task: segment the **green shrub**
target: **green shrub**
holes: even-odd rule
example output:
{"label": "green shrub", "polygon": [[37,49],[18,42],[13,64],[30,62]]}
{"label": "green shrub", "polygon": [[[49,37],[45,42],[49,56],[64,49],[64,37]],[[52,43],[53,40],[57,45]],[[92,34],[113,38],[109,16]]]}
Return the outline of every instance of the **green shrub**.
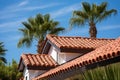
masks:
{"label": "green shrub", "polygon": [[120,80],[120,63],[116,63],[114,64],[109,65],[102,67],[98,67],[94,69],[86,71],[82,74],[83,78],[83,80]]}

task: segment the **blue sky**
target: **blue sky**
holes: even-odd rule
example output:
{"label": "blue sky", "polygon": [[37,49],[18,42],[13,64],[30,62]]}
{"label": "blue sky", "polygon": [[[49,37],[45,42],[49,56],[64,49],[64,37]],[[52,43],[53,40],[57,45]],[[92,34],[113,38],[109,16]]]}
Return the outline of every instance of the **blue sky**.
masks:
{"label": "blue sky", "polygon": [[110,9],[114,8],[118,10],[118,14],[115,16],[111,16],[111,17],[96,25],[98,30],[98,38],[116,38],[120,36],[120,4],[119,6],[120,0],[115,1],[113,0],[6,0],[0,0],[0,41],[4,42],[5,47],[8,51],[6,52],[6,56],[5,56],[8,62],[11,62],[12,59],[19,61],[21,53],[37,53],[36,50],[36,42],[33,42],[33,45],[29,48],[24,47],[20,48],[17,48],[17,45],[18,41],[22,35],[18,30],[18,29],[23,27],[23,24],[22,26],[21,22],[26,21],[30,17],[34,17],[37,13],[45,14],[49,13],[51,16],[51,18],[55,20],[60,22],[60,26],[62,26],[66,28],[67,29],[66,33],[63,33],[59,35],[70,36],[82,36],[89,37],[88,30],[89,29],[88,25],[85,26],[80,28],[76,27],[74,29],[70,30],[68,30],[69,26],[69,21],[72,16],[72,11],[75,10],[81,9],[81,2],[87,1],[85,2],[87,2],[99,4],[100,3],[106,1],[108,2],[108,9]]}

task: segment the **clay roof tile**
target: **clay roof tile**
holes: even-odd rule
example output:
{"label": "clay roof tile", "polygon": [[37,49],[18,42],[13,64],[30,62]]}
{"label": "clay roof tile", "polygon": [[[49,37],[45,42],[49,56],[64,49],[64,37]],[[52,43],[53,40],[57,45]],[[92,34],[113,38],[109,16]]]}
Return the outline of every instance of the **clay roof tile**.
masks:
{"label": "clay roof tile", "polygon": [[[38,69],[42,69],[40,70],[45,69],[52,68],[57,66],[58,64],[54,61],[56,60],[52,60],[54,59],[49,55],[43,54],[22,54],[21,57],[22,60],[24,65],[28,67],[29,68]],[[21,64],[21,63],[22,62],[18,63]],[[20,65],[19,64],[19,66],[20,66]]]}
{"label": "clay roof tile", "polygon": [[42,79],[42,78],[54,76],[58,74],[63,74],[60,72],[69,71],[73,69],[73,68],[80,67],[91,64],[105,60],[112,59],[117,57],[120,56],[120,38],[119,38],[115,40],[110,43],[98,48],[97,49],[82,56],[71,61],[57,67],[48,71],[49,72],[46,72],[43,74],[33,79],[33,80]]}
{"label": "clay roof tile", "polygon": [[76,50],[76,49],[80,50],[78,49],[95,49],[102,46],[107,44],[113,41],[114,41],[114,39],[110,39],[98,38],[100,39],[96,38],[92,38],[80,37],[75,37],[63,36],[59,36],[48,34],[47,37],[48,40],[50,41],[59,48],[62,49],[67,49],[65,48],[70,49],[71,49],[71,48]]}

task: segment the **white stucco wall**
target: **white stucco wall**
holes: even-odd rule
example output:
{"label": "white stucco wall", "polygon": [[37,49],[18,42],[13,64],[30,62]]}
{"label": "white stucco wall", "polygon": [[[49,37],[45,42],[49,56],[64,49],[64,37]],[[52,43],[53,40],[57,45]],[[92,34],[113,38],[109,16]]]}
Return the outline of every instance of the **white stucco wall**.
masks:
{"label": "white stucco wall", "polygon": [[44,72],[46,71],[40,70],[28,70],[26,66],[23,73],[24,77],[24,80],[26,80],[26,76],[27,78],[27,80],[31,80],[37,76],[43,73]]}
{"label": "white stucco wall", "polygon": [[52,56],[52,57],[57,63],[57,59],[58,53],[59,52],[55,47],[51,46],[49,51],[48,54]]}
{"label": "white stucco wall", "polygon": [[64,63],[79,56],[82,54],[80,53],[72,53],[64,52],[60,52],[53,46],[51,46],[49,51],[48,54],[52,56],[54,60],[60,64]]}
{"label": "white stucco wall", "polygon": [[29,80],[29,72],[27,68],[26,66],[23,72],[24,78],[24,80],[26,80],[26,76],[27,78],[27,80]]}

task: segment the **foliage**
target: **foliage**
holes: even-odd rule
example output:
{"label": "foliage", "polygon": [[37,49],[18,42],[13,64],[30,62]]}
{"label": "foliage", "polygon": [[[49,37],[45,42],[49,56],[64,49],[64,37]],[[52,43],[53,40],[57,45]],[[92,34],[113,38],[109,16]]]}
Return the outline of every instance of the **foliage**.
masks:
{"label": "foliage", "polygon": [[87,72],[83,73],[84,80],[120,80],[120,69],[119,65],[120,67],[120,63],[116,63],[118,64],[114,64],[102,67],[99,67],[95,69],[86,71]]}
{"label": "foliage", "polygon": [[0,42],[0,61],[5,62],[3,63],[7,63],[7,60],[3,57],[5,54],[6,49],[4,47],[3,42]]}
{"label": "foliage", "polygon": [[88,24],[90,27],[89,31],[90,37],[94,37],[95,38],[97,34],[96,24],[99,22],[100,22],[109,17],[113,14],[116,14],[117,12],[118,11],[114,9],[108,10],[107,11],[107,6],[108,6],[107,2],[103,2],[99,5],[93,4],[91,5],[87,2],[83,2],[82,5],[82,9],[81,10],[77,10],[73,11],[73,16],[70,21],[71,27],[76,26],[82,26],[86,24]]}
{"label": "foliage", "polygon": [[51,19],[50,20],[50,15],[48,14],[44,15],[40,14],[37,14],[35,18],[30,18],[29,17],[28,22],[24,22],[21,24],[23,24],[25,28],[19,29],[23,34],[23,37],[19,40],[18,45],[18,47],[22,47],[24,45],[28,47],[30,47],[33,40],[37,40],[38,42],[42,42],[48,33],[49,34],[57,34],[65,29],[61,27],[58,27],[59,23],[60,22],[55,21]]}
{"label": "foliage", "polygon": [[76,75],[70,77],[64,80],[120,80],[120,69],[119,65],[120,67],[120,62],[118,63],[116,63],[101,67],[99,67],[92,69],[86,71]]}
{"label": "foliage", "polygon": [[5,80],[17,80],[22,77],[22,73],[19,72],[17,68],[18,66],[17,62],[14,60],[13,59],[12,64],[6,65],[1,62],[0,63],[0,79]]}

